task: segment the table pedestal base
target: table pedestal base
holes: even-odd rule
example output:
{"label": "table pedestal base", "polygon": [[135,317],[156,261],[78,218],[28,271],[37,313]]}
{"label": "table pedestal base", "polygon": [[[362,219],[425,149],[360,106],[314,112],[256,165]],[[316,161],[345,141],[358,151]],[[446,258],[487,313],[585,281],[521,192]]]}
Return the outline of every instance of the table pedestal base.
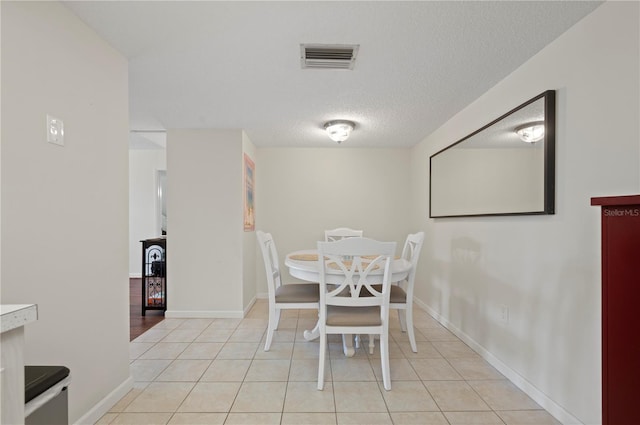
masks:
{"label": "table pedestal base", "polygon": [[311,330],[305,330],[303,334],[305,340],[308,341],[312,341],[318,338],[319,338],[320,334],[319,329],[319,323],[317,323],[315,327]]}
{"label": "table pedestal base", "polygon": [[342,335],[343,343],[343,351],[346,357],[353,357],[355,354],[354,339],[352,334],[344,334]]}
{"label": "table pedestal base", "polygon": [[[343,350],[346,357],[352,357],[355,355],[355,351],[352,334],[344,334],[342,340],[343,338]],[[316,323],[316,326],[311,330],[305,330],[303,333],[305,340],[310,341],[317,339],[320,336],[319,323]]]}

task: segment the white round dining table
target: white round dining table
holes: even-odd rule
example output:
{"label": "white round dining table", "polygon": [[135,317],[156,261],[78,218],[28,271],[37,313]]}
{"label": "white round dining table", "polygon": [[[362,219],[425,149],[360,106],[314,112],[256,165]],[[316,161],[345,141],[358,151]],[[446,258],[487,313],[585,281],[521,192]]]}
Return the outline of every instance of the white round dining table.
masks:
{"label": "white round dining table", "polygon": [[[284,265],[288,267],[290,275],[299,279],[311,282],[319,282],[320,269],[317,259],[317,250],[301,250],[290,253],[286,256]],[[405,279],[411,270],[412,264],[405,259],[397,258],[392,261],[391,268],[391,282],[397,282]],[[342,272],[338,269],[334,270],[330,269],[327,272],[327,283],[341,283]],[[378,271],[374,270],[369,273],[370,278],[375,280],[377,275],[382,279],[383,270],[381,267]]]}
{"label": "white round dining table", "polygon": [[[317,260],[317,250],[301,250],[292,252],[286,255],[284,264],[289,270],[291,276],[305,281],[314,282],[319,282],[320,278],[320,271],[319,264]],[[397,258],[392,261],[391,268],[391,283],[404,280],[408,275],[411,270],[412,266],[410,262],[401,258]],[[340,270],[326,270],[326,279],[328,283],[340,284],[344,280],[344,276]],[[347,336],[343,341],[345,355],[349,357],[353,356],[355,352],[353,346],[351,337]],[[313,340],[319,337],[319,323],[313,329],[304,331],[304,338],[309,341]],[[374,280],[370,283],[381,283],[375,278],[378,276],[382,279],[383,271],[382,267],[379,272],[374,270],[369,275],[369,280]]]}

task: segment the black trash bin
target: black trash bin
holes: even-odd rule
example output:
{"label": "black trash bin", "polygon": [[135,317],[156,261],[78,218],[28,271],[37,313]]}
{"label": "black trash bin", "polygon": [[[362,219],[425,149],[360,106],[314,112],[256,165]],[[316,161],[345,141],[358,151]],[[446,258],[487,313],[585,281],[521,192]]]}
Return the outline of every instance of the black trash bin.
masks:
{"label": "black trash bin", "polygon": [[25,366],[25,425],[68,425],[68,398],[67,391],[70,380],[70,372],[68,368],[63,366]]}

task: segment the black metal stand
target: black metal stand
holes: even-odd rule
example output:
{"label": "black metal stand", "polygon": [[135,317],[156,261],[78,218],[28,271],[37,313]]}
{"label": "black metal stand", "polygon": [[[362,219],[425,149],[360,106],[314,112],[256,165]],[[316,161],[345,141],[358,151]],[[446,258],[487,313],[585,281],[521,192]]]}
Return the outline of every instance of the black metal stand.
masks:
{"label": "black metal stand", "polygon": [[154,238],[152,239],[142,240],[142,316],[145,316],[147,310],[161,310],[166,311],[166,298],[167,294],[166,275],[166,238]]}

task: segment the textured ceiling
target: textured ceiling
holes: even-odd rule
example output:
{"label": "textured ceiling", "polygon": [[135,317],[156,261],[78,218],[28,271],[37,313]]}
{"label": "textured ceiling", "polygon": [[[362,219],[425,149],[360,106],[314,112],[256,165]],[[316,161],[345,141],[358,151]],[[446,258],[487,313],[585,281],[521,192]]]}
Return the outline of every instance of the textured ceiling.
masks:
{"label": "textured ceiling", "polygon": [[[63,3],[68,7],[129,60],[130,124],[132,130],[160,130],[170,128],[243,128],[256,146],[335,146],[322,130],[324,122],[335,119],[349,119],[358,125],[350,138],[340,146],[369,147],[408,147],[416,144],[598,6],[600,2],[562,1],[479,1],[475,2],[399,1],[297,1],[285,2],[159,1],[83,1]],[[300,43],[337,44],[360,44],[354,70],[318,70],[300,69]]]}

